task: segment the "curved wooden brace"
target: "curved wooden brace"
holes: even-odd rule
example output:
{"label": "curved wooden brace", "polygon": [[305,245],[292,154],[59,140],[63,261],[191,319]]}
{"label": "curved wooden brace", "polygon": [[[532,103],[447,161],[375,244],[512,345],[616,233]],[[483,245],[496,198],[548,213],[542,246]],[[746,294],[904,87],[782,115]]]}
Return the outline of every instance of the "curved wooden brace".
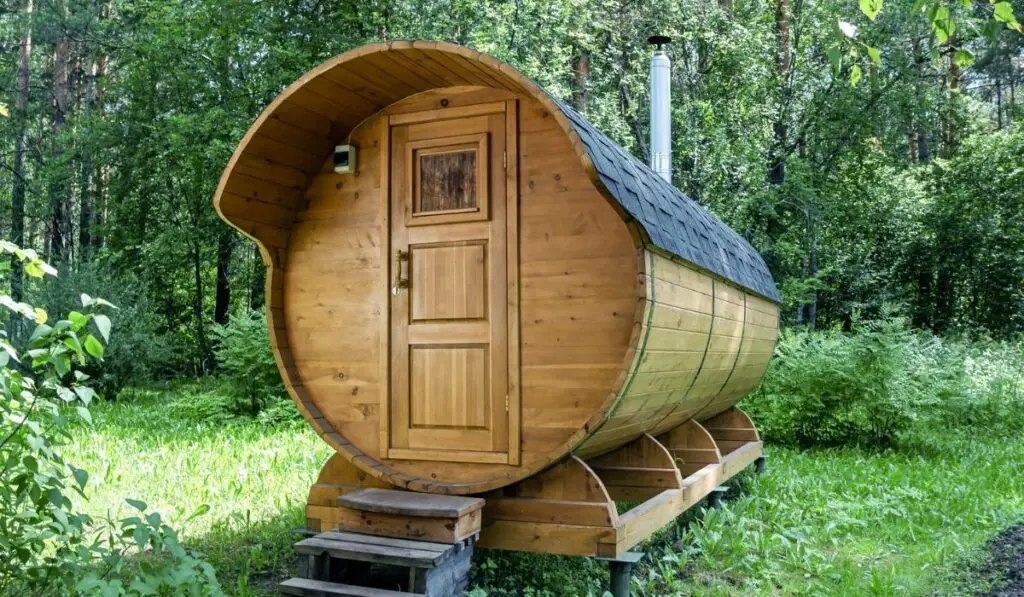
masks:
{"label": "curved wooden brace", "polygon": [[639,501],[647,499],[668,489],[680,489],[683,485],[682,478],[672,456],[666,448],[649,434],[644,434],[621,448],[592,460],[591,467],[601,479],[610,496],[616,501]]}
{"label": "curved wooden brace", "polygon": [[750,417],[743,411],[735,406],[707,420],[702,423],[714,440],[723,456],[750,442],[760,442],[760,436]]}
{"label": "curved wooden brace", "polygon": [[688,476],[709,464],[721,463],[722,455],[712,435],[700,424],[695,421],[691,420],[661,435],[658,439],[663,443],[674,458],[683,476]]}
{"label": "curved wooden brace", "polygon": [[564,461],[540,473],[511,486],[485,496],[484,525],[478,545],[482,547],[534,552],[559,553],[569,555],[596,555],[599,544],[614,540],[620,522],[615,505],[598,476],[585,462],[574,455]]}

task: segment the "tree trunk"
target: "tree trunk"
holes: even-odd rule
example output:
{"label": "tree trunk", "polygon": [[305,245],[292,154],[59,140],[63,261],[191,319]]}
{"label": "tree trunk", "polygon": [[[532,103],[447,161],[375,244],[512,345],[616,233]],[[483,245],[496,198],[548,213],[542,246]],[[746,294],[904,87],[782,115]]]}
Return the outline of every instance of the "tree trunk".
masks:
{"label": "tree trunk", "polygon": [[[92,178],[94,184],[92,226],[90,231],[91,241],[91,254],[95,255],[104,245],[104,227],[107,220],[107,198],[106,194],[107,170],[103,164],[99,164],[94,167]],[[93,84],[95,96],[94,112],[102,119],[105,110],[105,104],[104,83],[108,67],[108,55],[101,51],[96,60],[95,75]],[[103,2],[100,7],[99,16],[101,21],[107,18],[109,13],[109,2]]]}
{"label": "tree trunk", "polygon": [[198,242],[194,242],[192,251],[195,289],[193,301],[193,313],[197,345],[199,351],[200,369],[198,373],[204,374],[207,370],[207,362],[209,355],[209,349],[206,336],[204,317],[204,288],[202,278],[202,264],[200,248]]}
{"label": "tree trunk", "polygon": [[572,64],[573,74],[573,84],[572,89],[573,107],[581,113],[586,111],[588,104],[587,81],[589,76],[590,66],[590,56],[588,50],[581,48],[577,48],[577,52]]}
{"label": "tree trunk", "polygon": [[[12,199],[12,213],[11,234],[12,242],[20,246],[25,246],[24,226],[25,222],[25,140],[28,116],[27,112],[29,95],[30,64],[32,40],[32,24],[33,0],[27,0],[24,8],[25,26],[25,34],[19,50],[19,63],[17,77],[17,94],[15,100],[14,126],[15,130],[15,148]],[[23,272],[20,260],[12,256],[11,295],[14,301],[23,301]]]}
{"label": "tree trunk", "polygon": [[233,230],[225,225],[221,225],[222,231],[218,239],[218,256],[216,277],[215,308],[214,321],[222,325],[228,322],[230,311],[231,288],[230,279],[230,265],[235,242]]}
{"label": "tree trunk", "polygon": [[947,57],[949,62],[947,73],[948,88],[945,94],[947,99],[943,112],[943,145],[942,150],[944,157],[951,157],[955,152],[959,144],[959,126],[956,106],[958,102],[961,73],[959,67],[956,63],[955,56],[957,49],[955,37],[950,37],[947,46]]}
{"label": "tree trunk", "polygon": [[[79,260],[84,263],[91,259],[93,247],[92,231],[94,222],[94,200],[93,187],[94,167],[91,154],[92,148],[88,145],[89,135],[87,129],[83,136],[85,140],[85,146],[81,151],[81,176],[79,226]],[[92,60],[89,72],[85,75],[84,96],[84,108],[87,126],[91,125],[89,119],[95,114],[96,100],[96,78],[98,70],[98,60]]]}
{"label": "tree trunk", "polygon": [[[812,279],[816,279],[818,271],[818,259],[817,214],[812,214],[809,219],[810,235],[809,269],[808,274]],[[818,306],[818,291],[816,286],[812,292],[812,297],[808,307],[808,325],[811,330],[816,329],[816,325]]]}
{"label": "tree trunk", "polygon": [[912,125],[907,131],[908,146],[909,158],[910,162],[915,164],[919,162],[919,155],[916,131]]}
{"label": "tree trunk", "polygon": [[779,86],[779,102],[776,119],[773,125],[773,145],[769,155],[769,169],[768,176],[769,182],[775,186],[781,186],[785,181],[786,171],[785,156],[788,139],[788,113],[790,97],[790,89],[789,80],[792,67],[791,9],[789,0],[776,0],[776,12],[775,17],[777,42],[776,65],[776,74]]}
{"label": "tree trunk", "polygon": [[997,127],[1000,131],[1003,127],[1003,109],[1001,80],[998,77],[995,82],[995,86],[997,103],[996,111],[997,119]]}
{"label": "tree trunk", "polygon": [[252,273],[249,282],[249,307],[251,311],[257,311],[263,307],[265,302],[266,267],[263,264],[258,247],[253,243],[252,245],[250,269]]}
{"label": "tree trunk", "polygon": [[68,181],[65,168],[61,165],[64,149],[60,136],[65,128],[69,97],[68,56],[69,45],[65,25],[66,8],[64,0],[55,0],[59,31],[54,47],[53,62],[53,79],[54,107],[52,124],[51,177],[49,190],[50,220],[49,253],[52,260],[59,263],[66,261],[70,253],[71,217],[69,202]]}

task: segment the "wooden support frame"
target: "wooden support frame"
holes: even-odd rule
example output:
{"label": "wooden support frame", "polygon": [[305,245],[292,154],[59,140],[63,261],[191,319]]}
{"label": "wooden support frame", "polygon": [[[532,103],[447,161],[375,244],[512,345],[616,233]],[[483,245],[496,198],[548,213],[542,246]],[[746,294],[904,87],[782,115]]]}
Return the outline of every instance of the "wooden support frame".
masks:
{"label": "wooden support frame", "polygon": [[[732,408],[708,421],[714,432],[693,420],[656,438],[645,434],[621,448],[585,463],[576,457],[502,491],[487,495],[480,546],[500,549],[617,558],[695,505],[726,481],[756,461],[762,454],[762,443],[748,416],[738,409]],[[623,514],[616,514],[615,500],[642,502]],[[598,511],[607,512],[607,518],[594,515]]]}
{"label": "wooden support frame", "polygon": [[682,475],[689,476],[709,464],[717,464],[722,462],[722,455],[712,435],[701,424],[691,420],[660,436],[659,441],[664,444],[666,448],[672,456]]}
{"label": "wooden support frame", "polygon": [[[652,535],[762,456],[763,445],[748,415],[734,407],[702,423],[690,421],[657,437],[645,434],[618,449],[587,462],[575,456],[518,483],[484,495],[483,524],[478,545],[485,548],[619,559],[638,543]],[[335,528],[340,521],[337,497],[361,487],[382,487],[381,483],[338,456],[331,457],[311,491],[307,512],[307,526],[318,532]],[[641,502],[622,515],[617,512],[616,501]]]}

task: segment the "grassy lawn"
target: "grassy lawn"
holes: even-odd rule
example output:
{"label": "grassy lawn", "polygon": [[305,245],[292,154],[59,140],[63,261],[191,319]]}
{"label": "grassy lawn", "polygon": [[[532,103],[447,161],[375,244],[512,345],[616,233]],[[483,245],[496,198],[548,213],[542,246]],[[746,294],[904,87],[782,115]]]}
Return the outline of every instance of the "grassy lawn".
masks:
{"label": "grassy lawn", "polygon": [[[969,580],[987,541],[1005,527],[1024,518],[1024,436],[995,437],[949,432],[927,437],[918,449],[877,453],[849,449],[798,451],[768,446],[769,473],[761,478],[745,472],[735,483],[734,494],[722,511],[691,511],[640,548],[648,555],[633,577],[635,595],[742,595],[753,594],[918,595],[962,593],[975,588]],[[304,423],[268,426],[252,421],[199,420],[183,416],[170,405],[181,389],[134,396],[131,402],[99,405],[94,412],[94,427],[78,429],[68,452],[73,462],[91,472],[86,510],[98,518],[129,513],[124,497],[140,499],[170,518],[190,545],[210,557],[226,590],[236,595],[270,594],[274,582],[294,572],[290,530],[302,526],[306,492],[330,451]],[[604,564],[580,559],[481,551],[476,558],[475,595],[601,595],[607,580]],[[186,522],[187,517],[206,503],[210,512]]]}

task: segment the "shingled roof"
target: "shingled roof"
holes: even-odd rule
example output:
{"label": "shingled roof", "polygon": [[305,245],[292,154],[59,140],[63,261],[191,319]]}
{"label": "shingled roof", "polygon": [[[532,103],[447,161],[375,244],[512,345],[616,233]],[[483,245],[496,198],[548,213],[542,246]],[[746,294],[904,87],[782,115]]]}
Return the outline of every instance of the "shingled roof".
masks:
{"label": "shingled roof", "polygon": [[659,176],[645,164],[616,144],[595,128],[573,109],[555,99],[585,147],[601,181],[611,195],[641,226],[653,244],[665,251],[776,302],[781,302],[781,297],[764,260],[746,240],[691,199]]}

